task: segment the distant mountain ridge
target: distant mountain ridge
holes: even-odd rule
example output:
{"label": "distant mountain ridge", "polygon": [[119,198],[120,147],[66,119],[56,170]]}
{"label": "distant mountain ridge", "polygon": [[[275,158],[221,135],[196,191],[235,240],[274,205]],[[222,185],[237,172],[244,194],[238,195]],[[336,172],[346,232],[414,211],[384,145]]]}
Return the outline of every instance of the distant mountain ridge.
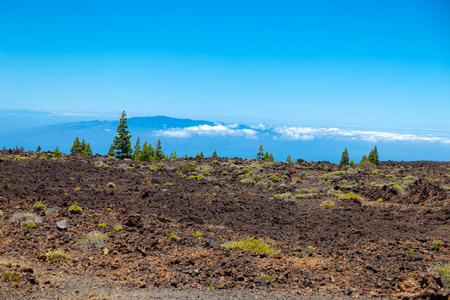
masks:
{"label": "distant mountain ridge", "polygon": [[[295,126],[245,125],[220,123],[203,120],[182,119],[165,116],[153,116],[151,117],[129,117],[127,123],[132,135],[132,147],[139,136],[142,145],[145,141],[154,145],[160,139],[167,155],[176,150],[180,157],[186,154],[193,156],[202,150],[207,157],[216,149],[219,156],[234,157],[254,157],[260,145],[264,145],[264,151],[274,154],[276,160],[285,160],[289,153],[293,159],[320,160],[338,162],[344,148],[348,148],[351,158],[358,162],[363,155],[367,155],[376,144],[380,152],[381,160],[436,160],[449,161],[450,135],[443,132],[413,132],[389,130],[380,131],[367,129]],[[116,133],[119,122],[118,118],[113,120],[86,120],[75,122],[63,122],[41,126],[13,129],[7,126],[0,127],[0,147],[14,148],[23,146],[27,150],[35,150],[40,145],[43,150],[53,150],[58,146],[61,151],[68,153],[75,138],[84,139],[90,144],[94,153],[106,154]],[[0,113],[0,122],[11,125],[24,119],[23,111],[17,111],[19,118],[14,118],[14,113],[8,115]],[[73,120],[73,116],[61,117],[52,120]],[[8,122],[3,117],[9,116]],[[39,117],[47,115],[39,113]]]}

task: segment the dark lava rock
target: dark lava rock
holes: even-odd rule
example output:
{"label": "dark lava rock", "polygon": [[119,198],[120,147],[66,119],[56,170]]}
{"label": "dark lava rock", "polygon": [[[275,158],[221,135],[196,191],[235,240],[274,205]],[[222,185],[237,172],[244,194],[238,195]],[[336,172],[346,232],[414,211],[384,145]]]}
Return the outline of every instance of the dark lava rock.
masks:
{"label": "dark lava rock", "polygon": [[143,227],[142,221],[142,217],[139,215],[129,215],[124,224],[125,225],[129,227],[134,227],[139,228]]}

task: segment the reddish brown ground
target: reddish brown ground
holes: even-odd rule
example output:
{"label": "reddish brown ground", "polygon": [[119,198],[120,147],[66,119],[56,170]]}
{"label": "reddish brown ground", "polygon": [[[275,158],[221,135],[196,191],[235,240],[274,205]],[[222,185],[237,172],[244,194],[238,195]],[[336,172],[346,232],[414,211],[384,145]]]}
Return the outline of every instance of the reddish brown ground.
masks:
{"label": "reddish brown ground", "polygon": [[[196,160],[144,162],[110,160],[105,157],[65,157],[61,159],[40,159],[38,154],[21,154],[4,151],[0,155],[0,206],[3,216],[0,220],[0,273],[17,274],[23,278],[17,282],[2,278],[0,282],[0,298],[31,297],[69,298],[95,297],[95,287],[67,288],[68,284],[80,280],[98,282],[98,286],[108,286],[111,295],[125,287],[130,291],[153,287],[199,290],[208,293],[219,290],[278,292],[290,294],[366,297],[448,299],[450,289],[434,271],[434,267],[450,263],[450,166],[449,162],[383,162],[376,172],[353,170],[352,174],[332,173],[349,169],[325,162],[284,164],[222,158],[197,160],[195,167],[209,166],[213,169],[194,170],[197,174],[204,173],[204,179],[196,180],[183,163]],[[271,255],[225,248],[224,243],[246,239],[253,236],[273,246],[280,253]],[[108,237],[105,247],[85,249],[80,242],[90,231],[99,231]],[[42,218],[42,223],[33,228],[11,222],[15,213],[34,213]],[[49,260],[44,254],[60,249],[70,256],[66,259]],[[362,199],[340,199],[337,193],[356,192]],[[278,199],[273,195],[287,193],[298,194],[294,201]],[[76,202],[83,210],[83,214],[69,214],[68,207]],[[69,220],[68,231],[57,231],[56,221]],[[35,201],[47,205],[47,212],[32,212]],[[334,201],[335,207],[320,206],[326,200]],[[158,163],[164,163],[165,170],[151,170]],[[274,182],[267,178],[276,173],[280,181]],[[123,231],[115,232],[115,226],[122,226]],[[99,223],[105,223],[107,228],[100,228]],[[53,207],[58,213],[48,213]],[[100,292],[100,298],[109,296]],[[200,236],[192,235],[199,230]]]}

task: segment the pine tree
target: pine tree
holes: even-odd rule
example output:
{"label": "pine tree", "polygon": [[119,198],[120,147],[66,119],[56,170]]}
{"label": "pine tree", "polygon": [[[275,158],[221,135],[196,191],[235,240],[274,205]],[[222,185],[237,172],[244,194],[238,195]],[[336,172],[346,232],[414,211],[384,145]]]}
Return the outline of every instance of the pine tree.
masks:
{"label": "pine tree", "polygon": [[376,144],[373,150],[375,157],[375,164],[378,165],[380,164],[379,158],[379,154],[377,148]]}
{"label": "pine tree", "polygon": [[286,160],[286,163],[293,163],[293,161],[290,154],[289,154]]}
{"label": "pine tree", "polygon": [[340,164],[341,166],[346,165],[350,164],[349,163],[349,154],[347,149],[346,147],[342,154]]}
{"label": "pine tree", "polygon": [[76,137],[76,138],[73,142],[73,144],[70,150],[71,154],[79,153],[78,152],[78,150],[81,144],[78,137]]}
{"label": "pine tree", "polygon": [[82,154],[88,156],[86,155],[90,155],[94,154],[92,152],[91,146],[88,142],[86,145],[86,142],[82,150],[81,151]]}
{"label": "pine tree", "polygon": [[141,148],[140,142],[140,138],[138,136],[136,143],[134,147],[134,151],[132,155],[132,159],[135,160],[139,160],[139,155]]}
{"label": "pine tree", "polygon": [[189,157],[187,153],[186,153],[184,157],[184,159],[189,159]]}
{"label": "pine tree", "polygon": [[86,147],[87,149],[87,144],[84,139],[83,139],[81,143],[80,142],[80,146],[77,149],[77,153],[82,153],[80,154],[86,155],[84,154],[85,152]]}
{"label": "pine tree", "polygon": [[355,166],[355,162],[354,162],[353,158],[352,158],[349,163],[350,166]]}
{"label": "pine tree", "polygon": [[204,155],[202,150],[200,153],[200,158],[204,158]]}
{"label": "pine tree", "polygon": [[165,155],[163,151],[162,150],[161,142],[162,141],[158,140],[155,150],[155,155],[154,155],[156,159],[164,159],[165,157]]}
{"label": "pine tree", "polygon": [[149,161],[151,158],[149,151],[149,147],[147,143],[148,142],[144,142],[142,149],[139,156],[140,161]]}
{"label": "pine tree", "polygon": [[177,152],[175,151],[172,153],[171,153],[169,158],[170,160],[174,160],[178,159]]}
{"label": "pine tree", "polygon": [[108,156],[113,157],[115,156],[115,153],[114,146],[112,143],[108,151]]}
{"label": "pine tree", "polygon": [[374,150],[372,150],[369,154],[369,156],[367,158],[368,161],[374,164],[376,164],[376,158],[374,152]]}
{"label": "pine tree", "polygon": [[365,155],[364,154],[361,160],[362,161],[366,161],[367,160],[367,156]]}
{"label": "pine tree", "polygon": [[120,159],[124,159],[132,157],[131,156],[132,151],[131,146],[131,135],[130,131],[126,130],[128,129],[126,114],[124,110],[121,115],[117,129],[118,136],[115,136],[113,140],[114,147],[116,151],[115,152],[115,156]]}
{"label": "pine tree", "polygon": [[213,158],[218,158],[218,156],[216,151],[215,149],[212,155]]}
{"label": "pine tree", "polygon": [[268,160],[273,162],[274,161],[274,157],[272,153],[270,153],[268,159]]}
{"label": "pine tree", "polygon": [[259,149],[256,156],[256,159],[260,160],[264,160],[264,150],[262,145],[260,145]]}
{"label": "pine tree", "polygon": [[58,147],[56,147],[56,148],[53,152],[53,157],[56,158],[60,158],[62,156],[62,152],[60,151]]}
{"label": "pine tree", "polygon": [[40,144],[37,148],[36,152],[41,152],[41,147]]}

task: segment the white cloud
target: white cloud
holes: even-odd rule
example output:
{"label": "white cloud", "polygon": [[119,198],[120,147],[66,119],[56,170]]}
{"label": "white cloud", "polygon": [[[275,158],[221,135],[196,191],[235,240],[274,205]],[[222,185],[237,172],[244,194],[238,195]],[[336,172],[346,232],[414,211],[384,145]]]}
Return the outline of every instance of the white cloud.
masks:
{"label": "white cloud", "polygon": [[244,136],[253,139],[257,138],[257,132],[252,129],[233,129],[237,126],[232,125],[228,125],[218,124],[213,126],[204,124],[205,125],[201,125],[183,128],[172,128],[165,130],[160,130],[153,132],[158,136],[165,136],[172,137],[185,138],[190,137],[194,135],[205,136]]}
{"label": "white cloud", "polygon": [[264,125],[265,124],[260,123],[257,125],[251,125],[249,126],[253,129],[261,130],[265,130],[269,128]]}
{"label": "white cloud", "polygon": [[404,142],[439,142],[447,144],[450,144],[450,138],[408,133],[401,133],[382,131],[375,131],[371,130],[367,131],[363,130],[351,130],[335,128],[323,128],[301,127],[289,127],[285,126],[276,128],[273,130],[280,135],[279,139],[294,140],[311,140],[315,138],[328,137],[347,137],[356,140],[361,140],[373,142],[382,141],[397,142],[395,141]]}

